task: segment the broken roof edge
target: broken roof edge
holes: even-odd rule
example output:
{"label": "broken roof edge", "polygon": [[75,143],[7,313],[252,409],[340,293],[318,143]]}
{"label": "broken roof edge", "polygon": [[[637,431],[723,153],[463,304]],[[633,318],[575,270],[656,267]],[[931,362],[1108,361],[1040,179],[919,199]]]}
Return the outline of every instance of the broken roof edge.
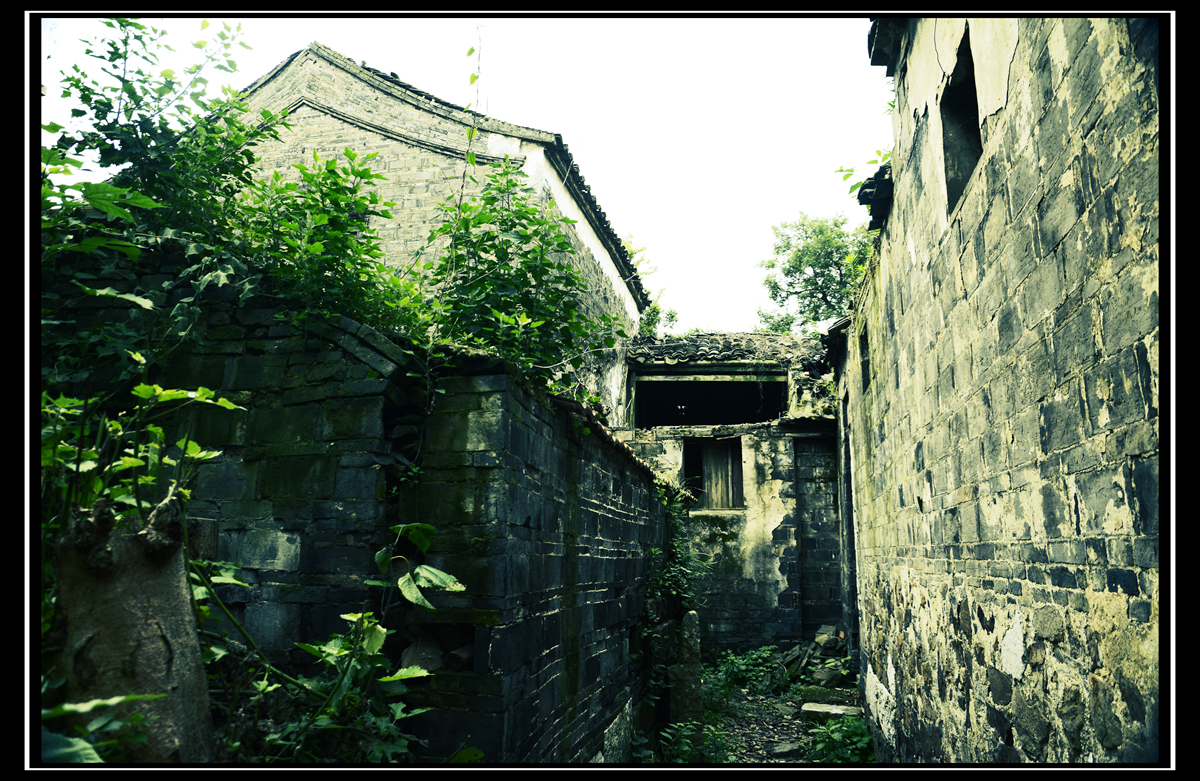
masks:
{"label": "broken roof edge", "polygon": [[304,52],[308,51],[342,70],[423,110],[431,110],[449,119],[466,125],[471,123],[464,117],[474,117],[480,130],[507,135],[543,145],[547,157],[616,265],[619,276],[636,303],[639,312],[644,312],[652,302],[620,237],[612,226],[579,169],[561,135],[502,121],[448,102],[399,79],[394,73],[386,73],[366,65],[362,65],[314,40],[305,48],[294,53],[242,91],[247,96],[262,88],[279,75]]}
{"label": "broken roof edge", "polygon": [[759,364],[796,365],[810,363],[819,351],[819,340],[790,334],[743,332],[701,332],[684,336],[669,336],[663,339],[648,337],[637,337],[631,344],[628,351],[628,360],[632,363],[644,366],[685,364],[698,367],[705,365],[748,365]]}

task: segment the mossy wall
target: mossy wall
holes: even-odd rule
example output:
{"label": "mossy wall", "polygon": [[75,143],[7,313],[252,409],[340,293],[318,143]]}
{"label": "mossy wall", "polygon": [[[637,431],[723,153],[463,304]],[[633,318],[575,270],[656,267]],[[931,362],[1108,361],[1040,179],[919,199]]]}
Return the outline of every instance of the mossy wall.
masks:
{"label": "mossy wall", "polygon": [[[896,144],[892,159],[895,201],[882,233],[880,251],[858,294],[839,395],[845,399],[856,532],[863,686],[882,762],[1150,762],[1158,759],[1160,586],[1159,549],[1158,95],[1156,19],[885,19],[875,23],[875,61],[896,74]],[[955,205],[947,201],[943,136],[947,83],[968,41],[976,76],[982,154]]]}

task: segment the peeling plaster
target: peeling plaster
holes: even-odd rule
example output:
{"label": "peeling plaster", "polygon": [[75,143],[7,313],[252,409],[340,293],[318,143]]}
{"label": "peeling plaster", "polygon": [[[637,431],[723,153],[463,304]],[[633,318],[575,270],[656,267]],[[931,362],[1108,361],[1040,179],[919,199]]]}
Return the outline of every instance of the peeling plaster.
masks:
{"label": "peeling plaster", "polygon": [[1010,66],[1015,55],[1018,41],[1018,18],[971,18],[966,22],[970,33],[972,55],[977,65],[975,73],[980,120],[1006,107]]}
{"label": "peeling plaster", "polygon": [[1023,660],[1024,644],[1022,628],[1022,618],[1020,609],[1018,608],[1013,625],[1005,634],[1001,643],[1000,654],[1000,665],[1002,670],[1010,675],[1015,679],[1019,679],[1024,671],[1024,664]]}
{"label": "peeling plaster", "polygon": [[744,577],[755,582],[759,593],[773,606],[787,586],[786,577],[780,569],[781,557],[775,547],[773,534],[787,513],[787,506],[780,496],[778,481],[757,479],[760,474],[769,474],[772,466],[772,456],[769,443],[748,437],[742,440],[751,447],[743,447],[743,496],[755,496],[758,500],[746,502],[745,526],[741,539],[741,548]]}

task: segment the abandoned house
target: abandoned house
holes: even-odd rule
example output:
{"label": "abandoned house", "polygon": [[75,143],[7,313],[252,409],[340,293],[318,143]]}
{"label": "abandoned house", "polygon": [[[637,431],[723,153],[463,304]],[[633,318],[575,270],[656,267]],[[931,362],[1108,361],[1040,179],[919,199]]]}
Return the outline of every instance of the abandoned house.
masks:
{"label": "abandoned house", "polygon": [[823,384],[824,353],[815,339],[803,340],[789,335],[720,333],[659,340],[637,340],[628,352],[630,427],[616,433],[658,472],[699,496],[690,513],[694,531],[692,546],[709,564],[701,589],[701,641],[705,648],[742,649],[767,645],[785,646],[814,635],[822,623],[854,627],[849,605],[843,606],[839,585],[843,559],[836,502],[835,420],[831,396]]}
{"label": "abandoned house", "polygon": [[[419,520],[439,529],[426,561],[462,580],[466,591],[430,595],[438,611],[388,616],[390,654],[436,671],[413,688],[412,703],[436,708],[404,726],[429,741],[426,758],[445,758],[464,743],[482,749],[488,762],[623,762],[637,721],[649,551],[664,546],[663,478],[694,491],[694,545],[712,561],[701,588],[700,637],[712,649],[783,645],[836,622],[848,635],[881,762],[1153,762],[1158,753],[1158,27],[1152,19],[922,19],[894,17],[872,22],[868,56],[896,79],[893,163],[865,191],[881,235],[849,316],[820,340],[757,334],[702,334],[682,339],[625,341],[595,363],[591,388],[603,401],[605,421],[578,404],[534,394],[502,360],[464,354],[430,414],[410,373],[411,355],[367,324],[333,317],[300,334],[265,309],[218,302],[205,315],[203,345],[167,365],[163,385],[215,388],[247,410],[199,415],[193,437],[223,454],[201,465],[189,510],[211,559],[242,562],[249,587],[220,592],[262,647],[283,661],[308,663],[295,641],[322,641],[373,596],[374,553],[393,524]],[[250,86],[250,109],[287,110],[294,131],[256,150],[266,172],[353,150],[372,153],[396,219],[374,222],[390,265],[403,265],[424,241],[463,174],[469,126],[480,130],[474,155],[484,164],[510,157],[574,224],[570,237],[593,296],[585,306],[635,327],[650,302],[621,243],[559,136],[467,112],[313,42]],[[422,479],[404,479],[420,440]]]}

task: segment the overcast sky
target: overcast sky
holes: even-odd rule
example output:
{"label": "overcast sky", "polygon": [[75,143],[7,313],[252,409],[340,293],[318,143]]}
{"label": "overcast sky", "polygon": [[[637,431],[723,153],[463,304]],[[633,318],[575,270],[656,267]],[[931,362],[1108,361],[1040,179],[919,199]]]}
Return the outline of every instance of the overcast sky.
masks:
{"label": "overcast sky", "polygon": [[[631,234],[657,272],[643,278],[648,289],[662,294],[663,307],[678,310],[682,329],[749,331],[758,325],[757,308],[769,306],[759,262],[771,256],[774,225],[795,219],[800,212],[819,217],[848,216],[848,228],[867,221],[866,211],[853,200],[836,168],[853,165],[866,174],[875,150],[891,145],[891,118],[884,113],[891,95],[884,68],[868,64],[866,18],[774,17],[728,18],[565,17],[561,18],[261,17],[207,17],[211,27],[201,33],[200,17],[144,18],[145,23],[167,29],[176,55],[164,52],[163,66],[179,71],[196,60],[192,41],[211,38],[223,23],[239,25],[250,51],[237,47],[237,74],[208,73],[214,89],[223,81],[242,89],[313,40],[459,106],[469,103],[495,119],[560,134],[618,235]],[[74,63],[94,73],[100,61],[85,57],[79,39],[109,31],[93,18],[32,19],[31,37],[42,36],[42,81],[48,88],[41,121],[69,125],[70,104],[58,99],[59,72]],[[482,52],[479,100],[468,80],[478,61],[465,55],[471,46]]]}

